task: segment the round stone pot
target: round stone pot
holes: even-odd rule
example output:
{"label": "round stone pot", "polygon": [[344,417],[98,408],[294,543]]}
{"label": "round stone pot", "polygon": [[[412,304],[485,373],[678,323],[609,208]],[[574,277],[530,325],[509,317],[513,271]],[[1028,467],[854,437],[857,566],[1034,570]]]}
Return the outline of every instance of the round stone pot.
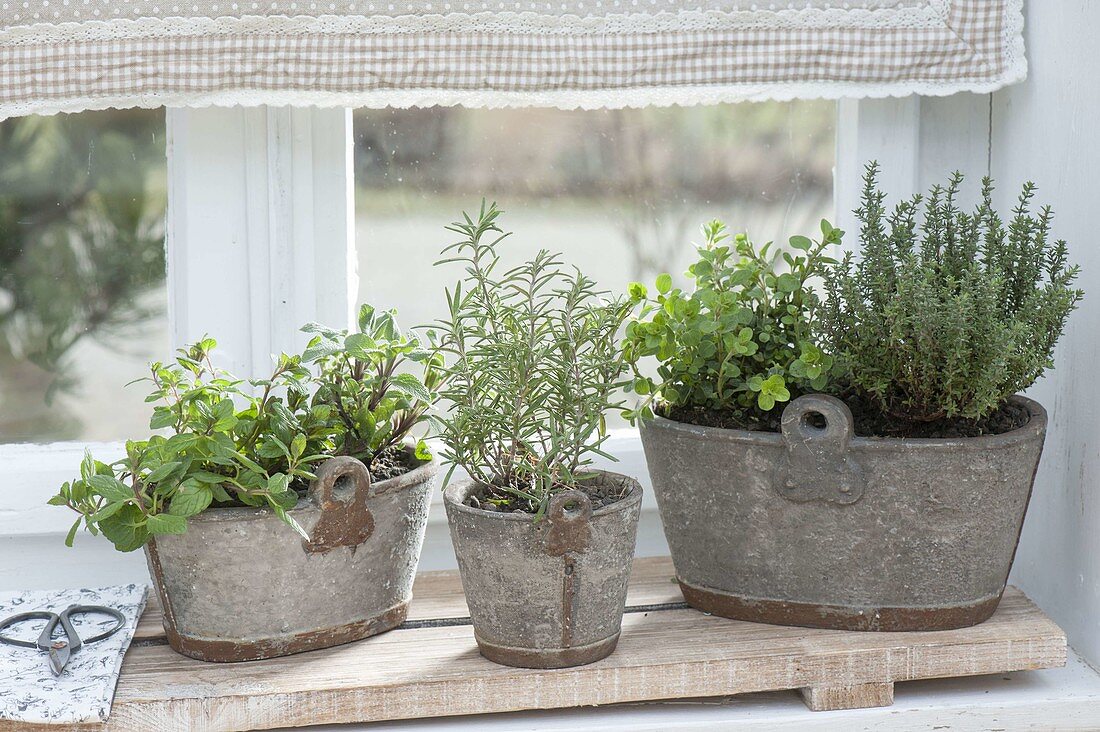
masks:
{"label": "round stone pot", "polygon": [[401,476],[372,484],[367,468],[358,459],[335,456],[321,465],[308,493],[290,513],[312,538],[307,542],[266,508],[213,508],[190,518],[186,534],[158,536],[145,547],[149,567],[164,613],[163,622],[170,647],[182,654],[205,661],[243,661],[270,658],[346,643],[389,630],[404,622],[423,541],[436,464],[428,462]]}
{"label": "round stone pot", "polygon": [[[642,439],[652,482],[680,586],[688,603],[704,612],[749,621],[836,629],[893,631],[950,629],[978,624],[991,616],[999,603],[1013,561],[1045,435],[1047,416],[1040,404],[1020,396],[1012,399],[1031,413],[1028,424],[1001,435],[951,439],[866,438],[853,436],[851,412],[843,402],[829,396],[811,395],[792,400],[783,413],[781,434],[708,428],[658,418],[642,426]],[[815,427],[811,415],[823,416],[826,427]]]}
{"label": "round stone pot", "polygon": [[591,663],[609,655],[617,645],[633,557],[642,490],[637,480],[613,473],[595,470],[596,480],[621,484],[626,494],[621,500],[593,511],[587,495],[578,489],[554,495],[546,515],[537,522],[530,514],[489,512],[463,503],[476,486],[471,480],[453,484],[444,491],[445,506],[476,639],[481,655],[499,664],[533,668],[561,668]]}

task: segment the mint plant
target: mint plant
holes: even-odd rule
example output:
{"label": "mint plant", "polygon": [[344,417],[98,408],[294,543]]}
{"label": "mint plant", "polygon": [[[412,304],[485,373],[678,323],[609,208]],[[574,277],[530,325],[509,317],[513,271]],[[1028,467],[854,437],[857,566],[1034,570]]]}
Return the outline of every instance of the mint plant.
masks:
{"label": "mint plant", "polygon": [[[694,284],[688,291],[673,287],[670,274],[657,276],[653,295],[640,282],[629,285],[630,301],[642,305],[638,317],[627,324],[623,344],[625,356],[635,375],[629,389],[642,397],[636,406],[623,414],[632,422],[653,417],[654,402],[671,413],[678,408],[697,408],[729,416],[735,423],[747,426],[767,422],[767,413],[801,393],[825,389],[835,374],[834,358],[817,342],[815,325],[820,300],[814,288],[833,261],[826,252],[841,240],[842,232],[823,219],[819,242],[803,236],[790,237],[791,252],[778,252],[770,242],[758,248],[742,233],[730,237],[724,224],[716,220],[703,226],[704,245],[697,247],[698,258],[686,272]],[[657,380],[644,374],[640,366],[650,357],[657,359]]]}
{"label": "mint plant", "polygon": [[65,540],[70,547],[81,522],[92,535],[101,533],[121,551],[133,551],[144,545],[151,536],[185,533],[188,519],[214,505],[267,506],[304,537],[304,531],[287,512],[296,502],[307,481],[314,479],[313,468],[332,451],[330,406],[323,404],[310,405],[310,373],[297,356],[281,356],[270,378],[249,381],[250,391],[243,388],[244,382],[213,366],[210,357],[216,341],[206,338],[179,352],[173,364],[151,363],[149,402],[157,402],[150,423],[151,430],[166,429],[169,433],[126,443],[126,456],[110,466],[86,454],[78,478],[64,484],[49,503],[68,507],[80,514]]}
{"label": "mint plant", "polygon": [[624,300],[611,300],[578,270],[569,271],[556,254],[541,250],[533,260],[505,270],[496,249],[507,236],[498,226],[499,209],[483,205],[476,222],[468,215],[447,229],[461,235],[461,241],[444,249],[444,263],[462,263],[466,275],[447,292],[449,315],[439,322],[439,347],[448,359],[443,369],[448,378],[441,392],[450,409],[435,421],[453,471],[460,466],[487,492],[486,501],[543,516],[552,493],[580,486],[594,455],[605,455],[600,448],[607,436],[603,414],[620,406],[615,394],[623,383],[627,368],[616,336],[631,307]]}
{"label": "mint plant", "polygon": [[[371,467],[375,460],[400,448],[412,430],[427,420],[427,412],[435,402],[442,379],[440,354],[424,349],[418,339],[402,332],[397,324],[395,311],[380,312],[365,303],[358,313],[358,332],[336,331],[315,323],[308,324],[302,330],[315,334],[303,355],[303,361],[317,367],[316,391],[311,404],[333,416],[334,454],[354,456]],[[419,460],[430,460],[431,452],[421,438],[416,444],[415,455]],[[402,371],[404,367],[420,364],[422,376]]]}
{"label": "mint plant", "polygon": [[849,254],[827,278],[828,300],[821,319],[828,346],[843,357],[853,390],[895,421],[913,424],[951,418],[978,420],[993,413],[1011,396],[1027,388],[1053,364],[1053,350],[1069,315],[1084,294],[1073,285],[1079,270],[1068,263],[1066,242],[1051,240],[1052,209],[1030,210],[1036,186],[1025,184],[1007,226],[992,205],[993,182],[984,178],[980,202],[972,213],[963,212],[957,202],[964,175],[956,172],[945,186],[934,186],[926,199],[918,194],[887,212],[884,193],[877,188],[878,164],[867,165],[861,207],[855,212],[860,222],[861,258]]}

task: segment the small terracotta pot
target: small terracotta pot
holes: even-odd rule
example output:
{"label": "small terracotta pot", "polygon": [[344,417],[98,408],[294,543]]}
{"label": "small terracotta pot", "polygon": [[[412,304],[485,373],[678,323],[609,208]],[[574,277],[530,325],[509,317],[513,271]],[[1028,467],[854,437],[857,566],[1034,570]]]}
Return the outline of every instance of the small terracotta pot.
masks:
{"label": "small terracotta pot", "polygon": [[[853,436],[851,413],[843,402],[831,397],[811,394],[792,401],[783,412],[782,434],[711,428],[659,419],[645,425],[641,434],[653,486],[681,588],[688,603],[708,613],[757,622],[856,630],[932,630],[965,627],[982,622],[994,613],[1006,584],[1023,523],[1045,436],[1046,413],[1037,402],[1017,396],[1012,400],[1031,414],[1028,424],[1001,435],[945,439],[869,438]],[[811,414],[825,419],[825,428],[814,427]]]}
{"label": "small terracotta pot", "polygon": [[444,501],[476,640],[483,657],[504,665],[537,668],[559,668],[591,663],[609,655],[617,645],[632,562],[642,491],[636,480],[618,474],[596,470],[596,480],[620,483],[625,494],[621,500],[593,511],[587,495],[578,489],[553,496],[546,516],[536,522],[531,514],[491,512],[465,505],[466,498],[477,486],[471,481],[452,484],[444,492]]}
{"label": "small terracotta pot", "polygon": [[335,457],[322,464],[308,494],[290,513],[312,538],[307,542],[266,508],[213,508],[189,519],[187,534],[155,537],[146,547],[146,557],[164,612],[164,626],[170,646],[179,653],[205,661],[242,661],[270,658],[341,644],[389,630],[404,622],[423,541],[436,464],[426,463],[403,475],[372,484],[364,463],[349,457]]}

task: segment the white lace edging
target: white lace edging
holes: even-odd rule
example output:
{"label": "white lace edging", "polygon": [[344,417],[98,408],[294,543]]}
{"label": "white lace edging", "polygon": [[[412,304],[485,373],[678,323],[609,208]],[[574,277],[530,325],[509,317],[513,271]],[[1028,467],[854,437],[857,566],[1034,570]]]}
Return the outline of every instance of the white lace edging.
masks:
{"label": "white lace edging", "polygon": [[0,31],[0,43],[36,43],[54,41],[109,40],[132,37],[159,37],[246,33],[353,33],[378,34],[459,33],[503,33],[568,35],[589,34],[630,34],[684,31],[737,30],[914,29],[941,26],[946,22],[948,0],[926,0],[927,6],[894,8],[821,8],[811,7],[756,10],[681,9],[677,11],[580,13],[565,11],[559,13],[509,10],[440,13],[436,11],[409,13],[288,14],[276,11],[266,15],[170,16],[144,15],[140,17],[91,18],[58,22],[39,22],[9,26]]}

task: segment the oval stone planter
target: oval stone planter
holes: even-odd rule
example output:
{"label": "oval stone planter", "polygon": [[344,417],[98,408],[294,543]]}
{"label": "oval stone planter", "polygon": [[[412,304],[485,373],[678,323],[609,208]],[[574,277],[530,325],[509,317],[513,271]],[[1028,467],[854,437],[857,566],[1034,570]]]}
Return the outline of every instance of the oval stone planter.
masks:
{"label": "oval stone planter", "polygon": [[[997,607],[1013,561],[1045,435],[1046,413],[1038,403],[1020,396],[1012,399],[1030,412],[1030,421],[1019,429],[999,435],[951,439],[862,438],[853,436],[851,413],[841,400],[812,394],[795,400],[784,409],[781,434],[701,427],[658,418],[642,427],[642,440],[657,501],[680,585],[688,603],[708,613],[756,622],[857,630],[929,630],[965,627],[985,621]],[[825,428],[814,427],[810,415],[824,416]]]}
{"label": "oval stone planter", "polygon": [[163,623],[170,646],[179,653],[205,661],[242,661],[272,658],[353,641],[391,629],[405,620],[423,539],[437,464],[428,462],[403,475],[372,484],[366,467],[357,458],[335,457],[322,464],[308,494],[289,512],[312,538],[307,542],[266,508],[215,508],[190,518],[187,534],[155,537],[146,547],[146,557],[164,613]]}
{"label": "oval stone planter", "polygon": [[633,557],[642,490],[636,479],[596,470],[597,480],[620,482],[626,494],[621,500],[593,511],[587,495],[578,489],[553,496],[546,516],[537,523],[530,514],[492,512],[464,505],[475,485],[471,480],[453,484],[444,490],[444,502],[477,643],[483,656],[499,664],[535,668],[559,668],[591,663],[609,655],[617,645]]}

